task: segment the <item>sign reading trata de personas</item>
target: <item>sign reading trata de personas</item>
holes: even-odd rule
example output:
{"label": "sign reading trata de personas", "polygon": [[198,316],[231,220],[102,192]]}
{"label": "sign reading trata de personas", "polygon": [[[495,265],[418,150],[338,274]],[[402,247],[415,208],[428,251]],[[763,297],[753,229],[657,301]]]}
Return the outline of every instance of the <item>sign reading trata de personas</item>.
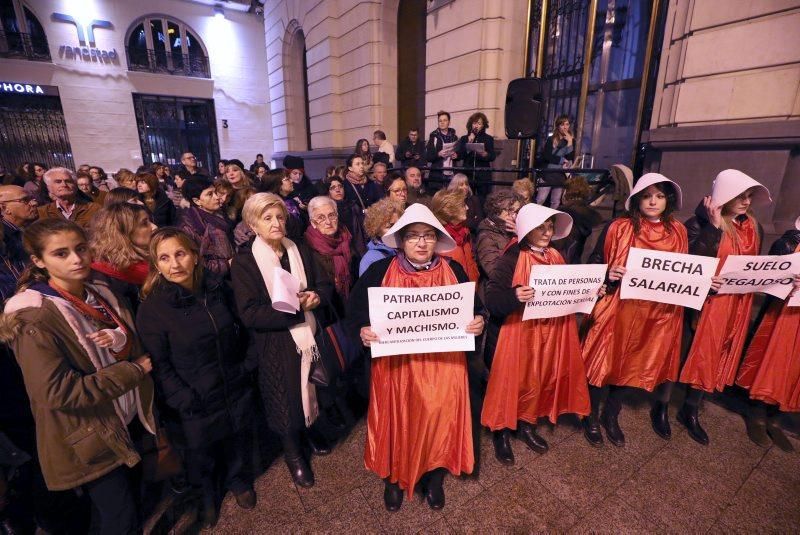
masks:
{"label": "sign reading trata de personas", "polygon": [[522,317],[523,321],[534,319],[559,317],[575,313],[590,314],[598,298],[598,291],[604,281],[607,268],[607,264],[590,264],[588,265],[538,265],[532,267],[530,277],[529,284],[535,291],[534,299],[526,304]]}
{"label": "sign reading trata de personas", "polygon": [[464,331],[474,317],[475,282],[454,285],[422,288],[374,287],[368,289],[369,311],[371,327],[380,340],[371,344],[371,357],[457,351],[473,351],[475,347],[475,336]]}
{"label": "sign reading trata de personas", "polygon": [[758,292],[766,293],[782,299],[786,298],[792,290],[794,275],[800,273],[800,253],[794,253],[789,255],[761,256],[732,255],[727,257],[719,275],[725,280],[718,293],[723,294],[738,294]]}
{"label": "sign reading trata de personas", "polygon": [[636,248],[630,248],[626,266],[626,272],[621,281],[620,299],[638,299],[682,306],[700,310],[711,287],[711,280],[715,273],[719,260],[718,258]]}

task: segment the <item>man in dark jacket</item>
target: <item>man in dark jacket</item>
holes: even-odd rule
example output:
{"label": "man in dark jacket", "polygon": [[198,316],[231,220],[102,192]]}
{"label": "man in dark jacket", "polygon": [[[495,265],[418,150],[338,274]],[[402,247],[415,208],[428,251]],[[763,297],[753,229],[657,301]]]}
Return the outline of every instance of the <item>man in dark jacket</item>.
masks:
{"label": "man in dark jacket", "polygon": [[402,167],[417,166],[424,166],[426,162],[425,159],[425,145],[423,141],[419,139],[419,130],[413,127],[409,132],[407,137],[400,142],[396,151],[396,161],[400,163]]}
{"label": "man in dark jacket", "polygon": [[0,215],[2,219],[3,242],[2,259],[0,263],[0,298],[4,301],[14,294],[17,281],[21,273],[30,262],[30,256],[25,253],[22,242],[22,230],[38,218],[37,201],[29,196],[23,188],[15,185],[0,186]]}
{"label": "man in dark jacket", "polygon": [[176,174],[184,180],[194,177],[203,178],[208,178],[208,174],[197,166],[197,159],[192,152],[186,152],[181,155],[181,161],[182,167]]}

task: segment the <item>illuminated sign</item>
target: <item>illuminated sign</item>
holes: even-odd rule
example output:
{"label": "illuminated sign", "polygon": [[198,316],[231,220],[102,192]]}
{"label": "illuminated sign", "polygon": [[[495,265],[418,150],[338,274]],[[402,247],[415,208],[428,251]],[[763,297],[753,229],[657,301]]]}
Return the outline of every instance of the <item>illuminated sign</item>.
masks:
{"label": "illuminated sign", "polygon": [[32,95],[59,95],[58,88],[54,86],[43,85],[15,82],[0,81],[0,93],[6,93]]}
{"label": "illuminated sign", "polygon": [[110,21],[98,19],[94,19],[85,26],[78,22],[73,16],[57,12],[52,14],[52,19],[57,22],[63,22],[75,25],[79,46],[63,45],[59,46],[59,55],[64,58],[80,60],[88,62],[113,63],[118,63],[119,57],[116,49],[108,50],[103,50],[96,48],[94,28],[113,30],[114,26]]}

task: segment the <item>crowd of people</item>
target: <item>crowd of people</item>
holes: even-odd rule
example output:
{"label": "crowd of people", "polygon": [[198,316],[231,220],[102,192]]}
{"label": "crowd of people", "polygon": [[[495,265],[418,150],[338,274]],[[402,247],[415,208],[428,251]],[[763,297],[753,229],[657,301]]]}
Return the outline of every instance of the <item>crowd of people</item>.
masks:
{"label": "crowd of people", "polygon": [[[545,420],[555,425],[563,414],[577,416],[589,445],[626,444],[619,417],[623,387],[634,387],[652,394],[651,425],[657,436],[670,440],[669,404],[676,384],[686,385],[687,395],[676,417],[698,444],[710,443],[697,409],[704,395],[737,384],[750,394],[747,434],[757,444],[792,448],[775,420],[779,411],[800,411],[800,309],[773,298],[752,323],[752,294],[715,294],[723,281],[717,276],[699,316],[675,305],[619,298],[630,247],[717,257],[759,253],[763,237],[752,206],[771,202],[767,188],[738,170],[722,171],[693,218],[683,224],[673,216],[683,206],[680,184],[654,172],[638,179],[621,216],[607,223],[588,259],[583,245],[602,218],[587,205],[591,189],[581,177],[570,177],[565,190],[535,188],[526,178],[510,187],[491,187],[482,170],[470,176],[449,170],[456,159],[484,168],[495,156],[486,116],[474,113],[460,139],[443,111],[426,144],[413,129],[394,151],[383,133],[356,142],[354,153],[316,182],[307,177],[302,157],[286,155],[280,168],[270,169],[260,154],[248,168],[239,160],[219,161],[212,178],[199,167],[193,153],[183,153],[178,172],[160,163],[110,176],[92,164],[74,170],[29,162],[0,187],[3,240],[0,291],[5,306],[0,322],[4,402],[0,446],[0,491],[18,485],[17,499],[36,496],[30,513],[42,530],[52,530],[44,505],[75,489],[92,502],[91,529],[99,533],[136,533],[141,527],[142,443],[149,437],[157,443],[157,460],[172,459],[178,466],[160,477],[194,494],[203,525],[215,525],[221,499],[229,491],[244,510],[257,506],[249,446],[254,430],[265,426],[279,438],[287,468],[297,486],[308,488],[316,482],[309,456],[329,454],[336,442],[329,429],[345,430],[353,421],[341,399],[354,393],[365,400],[367,427],[364,466],[385,481],[384,506],[394,512],[418,487],[432,509],[445,507],[444,476],[473,473],[480,426],[491,430],[495,457],[504,464],[515,464],[513,437],[540,454],[550,448],[536,427]],[[380,339],[370,325],[369,287],[444,287],[466,281],[478,282],[472,319],[464,330],[480,339],[475,352],[445,351],[370,359],[370,346]],[[593,313],[523,321],[523,309],[537,294],[529,282],[534,266],[584,262],[610,266]],[[313,376],[321,358],[323,336],[333,325],[359,356],[331,384],[321,385]],[[559,118],[544,151],[549,165],[567,168],[572,157],[569,119]],[[772,254],[800,253],[800,217],[797,226],[772,245]],[[286,271],[299,283],[296,307],[287,308],[281,297]],[[687,357],[682,358],[680,343],[685,331],[694,331]],[[7,520],[13,505],[0,499]]]}

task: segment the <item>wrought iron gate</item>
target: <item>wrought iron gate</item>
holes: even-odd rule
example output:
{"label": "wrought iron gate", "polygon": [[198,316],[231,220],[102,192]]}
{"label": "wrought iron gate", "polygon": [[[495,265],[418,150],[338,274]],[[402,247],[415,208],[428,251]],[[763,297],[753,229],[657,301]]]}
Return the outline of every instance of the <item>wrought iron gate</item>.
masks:
{"label": "wrought iron gate", "polygon": [[219,149],[213,100],[140,94],[133,94],[134,106],[144,164],[149,164],[157,161],[173,165],[180,163],[180,157],[183,152],[191,152],[197,157],[198,163],[201,167],[215,171],[214,166],[219,157]]}
{"label": "wrought iron gate", "polygon": [[24,95],[7,93],[0,93],[0,164],[11,172],[24,162],[41,162],[49,167],[60,166],[75,168],[59,96]]}

